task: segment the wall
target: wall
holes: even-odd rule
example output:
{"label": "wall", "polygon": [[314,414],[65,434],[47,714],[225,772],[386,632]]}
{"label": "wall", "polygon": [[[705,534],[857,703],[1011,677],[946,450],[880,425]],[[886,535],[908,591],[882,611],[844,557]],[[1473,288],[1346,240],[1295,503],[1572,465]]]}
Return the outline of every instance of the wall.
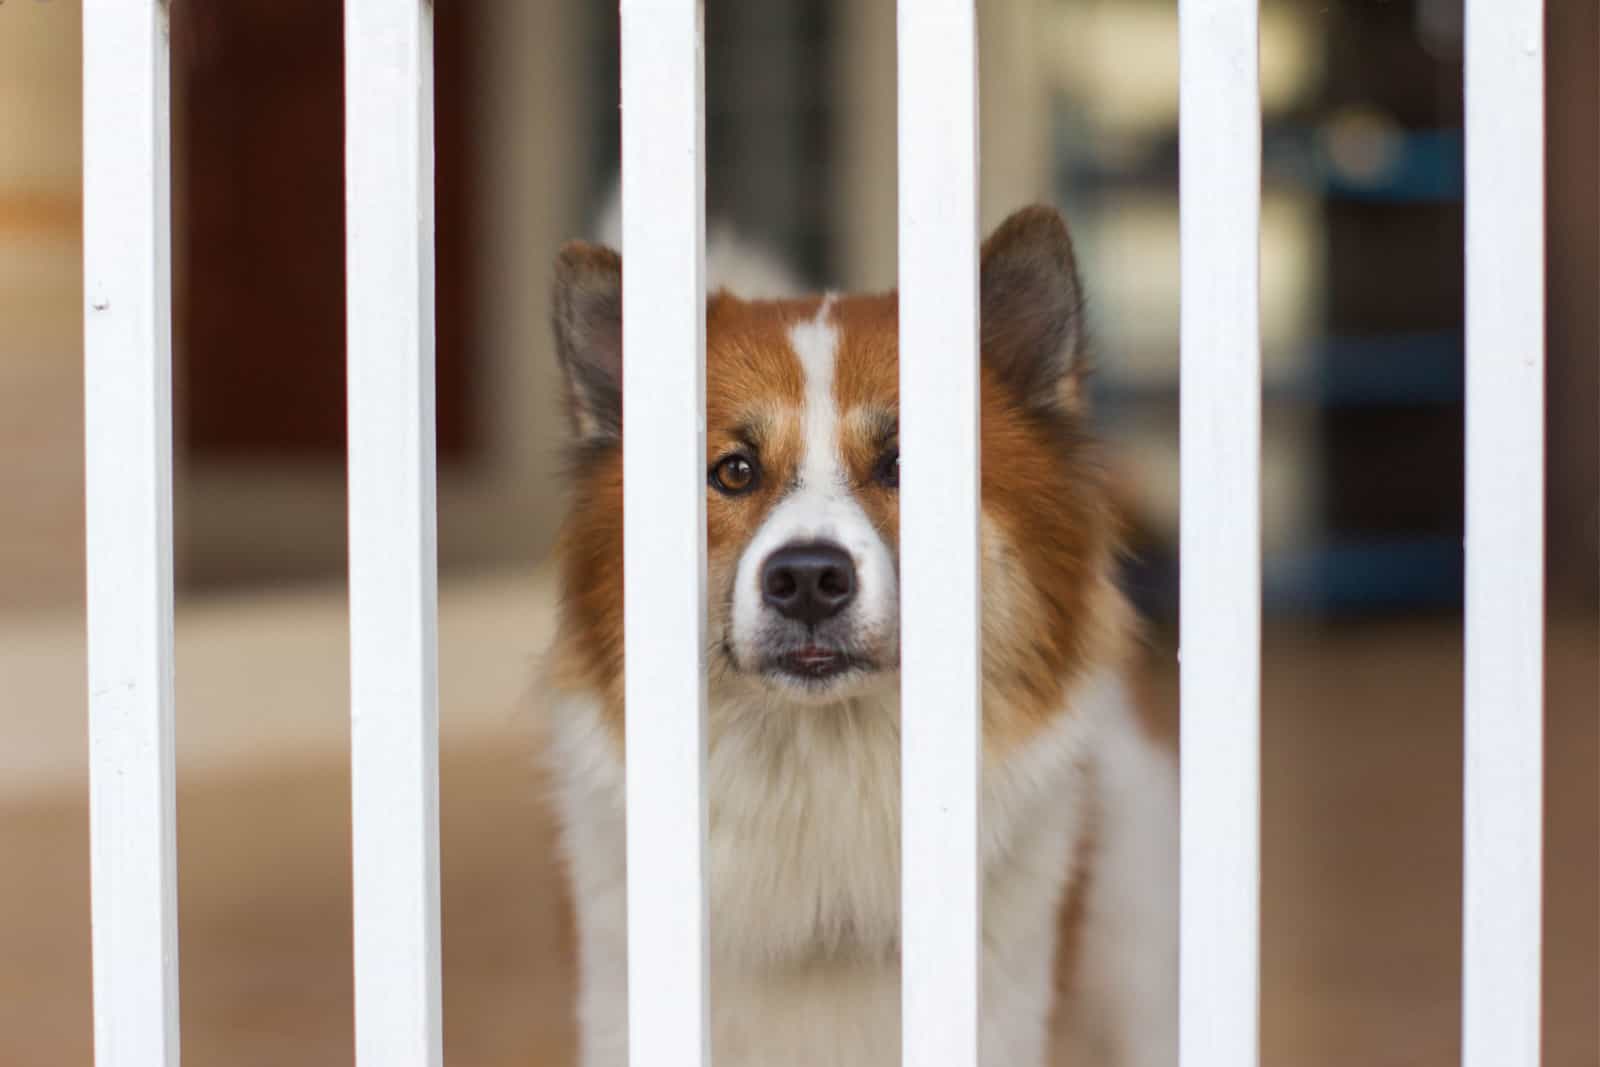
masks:
{"label": "wall", "polygon": [[81,263],[80,10],[72,0],[14,0],[0,5],[0,516],[0,610],[82,599],[82,471]]}

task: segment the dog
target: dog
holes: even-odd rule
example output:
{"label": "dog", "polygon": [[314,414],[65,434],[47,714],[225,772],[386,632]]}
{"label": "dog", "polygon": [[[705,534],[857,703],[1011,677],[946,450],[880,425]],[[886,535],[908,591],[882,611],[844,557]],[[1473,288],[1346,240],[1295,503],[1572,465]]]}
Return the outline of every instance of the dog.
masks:
{"label": "dog", "polygon": [[[715,290],[706,305],[707,764],[711,1040],[717,1067],[888,1067],[899,1062],[899,720],[918,711],[900,704],[898,688],[898,325],[896,293],[742,298],[714,264],[752,262],[751,256],[707,254]],[[1177,1062],[1177,812],[1175,756],[1131,694],[1137,620],[1115,581],[1120,532],[1104,450],[1091,433],[1082,289],[1067,227],[1054,208],[1037,206],[1014,213],[983,242],[980,276],[983,710],[981,1063],[986,1067],[1170,1067]],[[583,1067],[625,1067],[628,1052],[624,757],[626,710],[623,691],[622,256],[601,244],[569,243],[556,258],[551,309],[574,456],[572,502],[556,547],[561,593],[559,624],[544,670],[551,773],[576,916],[580,976],[577,1009]],[[780,269],[761,272],[770,289],[793,278]]]}

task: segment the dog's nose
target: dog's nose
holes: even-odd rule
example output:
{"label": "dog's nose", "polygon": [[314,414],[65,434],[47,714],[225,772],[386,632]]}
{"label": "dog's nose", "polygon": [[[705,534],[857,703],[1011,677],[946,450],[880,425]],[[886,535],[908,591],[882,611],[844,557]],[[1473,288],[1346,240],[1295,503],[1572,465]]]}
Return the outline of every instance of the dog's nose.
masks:
{"label": "dog's nose", "polygon": [[850,556],[841,548],[824,542],[784,546],[772,553],[762,565],[761,586],[764,601],[785,617],[814,626],[840,613],[854,598],[856,591],[855,570]]}

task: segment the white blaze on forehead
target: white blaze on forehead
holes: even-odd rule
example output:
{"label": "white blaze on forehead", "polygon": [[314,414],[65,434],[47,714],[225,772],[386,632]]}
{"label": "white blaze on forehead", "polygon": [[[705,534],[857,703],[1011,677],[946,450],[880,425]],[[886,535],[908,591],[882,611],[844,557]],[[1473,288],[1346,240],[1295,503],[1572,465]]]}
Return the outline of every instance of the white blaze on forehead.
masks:
{"label": "white blaze on forehead", "polygon": [[837,436],[838,416],[834,395],[834,373],[838,343],[838,332],[830,317],[833,298],[830,293],[823,301],[815,317],[790,327],[789,342],[801,365],[805,380],[803,429],[804,455],[799,474],[799,488],[828,492],[845,489],[840,470]]}

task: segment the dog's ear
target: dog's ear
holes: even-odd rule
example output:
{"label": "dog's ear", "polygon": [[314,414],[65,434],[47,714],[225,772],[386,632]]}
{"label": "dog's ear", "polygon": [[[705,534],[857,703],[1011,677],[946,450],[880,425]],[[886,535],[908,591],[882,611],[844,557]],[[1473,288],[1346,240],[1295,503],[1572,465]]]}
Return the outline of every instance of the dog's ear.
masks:
{"label": "dog's ear", "polygon": [[983,243],[981,269],[981,318],[982,358],[1030,409],[1060,413],[1076,411],[1084,400],[1083,299],[1070,237],[1062,216],[1052,207],[1037,205],[1015,212]]}
{"label": "dog's ear", "polygon": [[557,352],[567,388],[568,412],[575,438],[585,444],[620,439],[622,418],[622,258],[609,248],[575,241],[564,246],[557,256],[552,291],[552,322]]}

